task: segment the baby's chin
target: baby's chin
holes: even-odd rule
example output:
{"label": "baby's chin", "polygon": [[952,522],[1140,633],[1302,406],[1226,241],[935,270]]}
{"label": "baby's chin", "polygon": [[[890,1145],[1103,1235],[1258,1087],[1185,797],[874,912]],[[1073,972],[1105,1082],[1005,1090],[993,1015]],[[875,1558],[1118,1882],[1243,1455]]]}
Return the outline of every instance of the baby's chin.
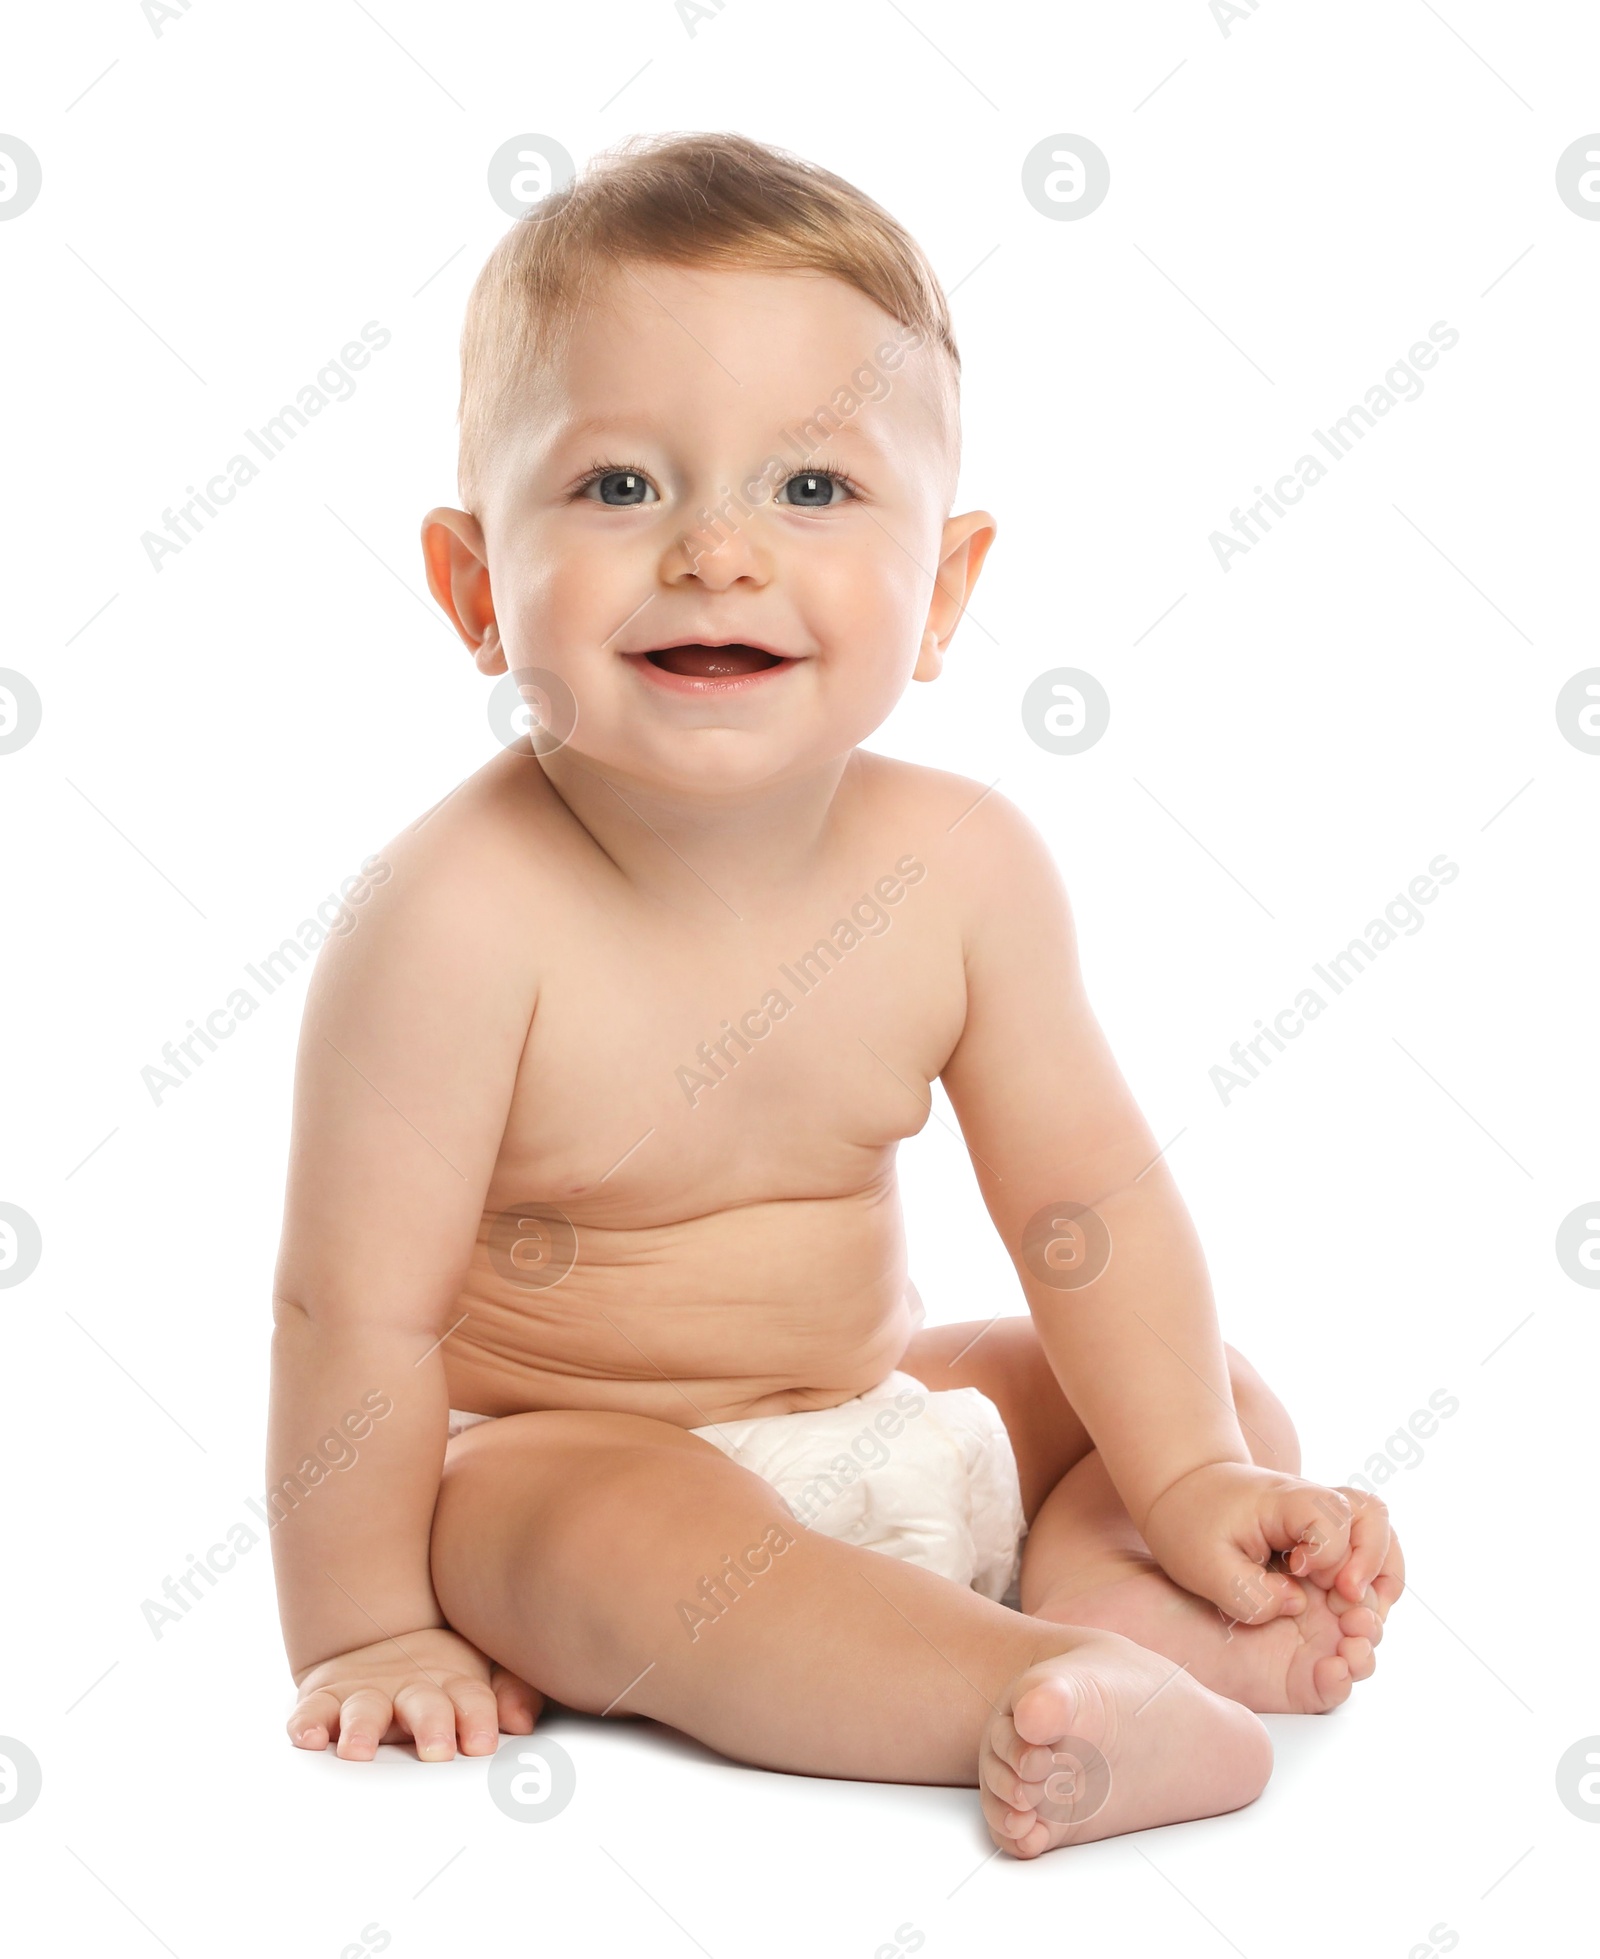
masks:
{"label": "baby's chin", "polygon": [[787,659],[781,669],[733,659],[729,687],[719,671],[701,673],[708,661],[690,652],[673,662],[683,673],[641,672],[639,655],[618,656],[627,664],[581,658],[564,663],[560,671],[577,709],[567,740],[543,756],[547,772],[558,785],[563,774],[580,770],[692,803],[733,805],[786,784],[835,779],[847,756],[881,726],[908,685],[909,674],[863,648],[858,653]]}
{"label": "baby's chin", "polygon": [[793,726],[757,729],[723,726],[706,726],[653,733],[649,739],[603,738],[592,736],[588,745],[573,742],[543,759],[558,783],[562,769],[576,765],[618,783],[625,783],[684,802],[723,806],[754,798],[776,787],[825,774],[831,761],[855,746],[852,741],[799,740]]}

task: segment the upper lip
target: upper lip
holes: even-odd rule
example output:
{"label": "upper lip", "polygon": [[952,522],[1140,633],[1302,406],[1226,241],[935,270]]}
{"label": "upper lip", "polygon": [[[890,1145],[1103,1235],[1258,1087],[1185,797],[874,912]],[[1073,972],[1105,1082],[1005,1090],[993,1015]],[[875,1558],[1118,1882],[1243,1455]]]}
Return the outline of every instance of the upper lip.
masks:
{"label": "upper lip", "polygon": [[750,647],[778,658],[789,659],[800,657],[747,634],[707,634],[690,632],[623,651],[629,656],[641,656],[682,646],[703,645],[711,648],[737,645]]}

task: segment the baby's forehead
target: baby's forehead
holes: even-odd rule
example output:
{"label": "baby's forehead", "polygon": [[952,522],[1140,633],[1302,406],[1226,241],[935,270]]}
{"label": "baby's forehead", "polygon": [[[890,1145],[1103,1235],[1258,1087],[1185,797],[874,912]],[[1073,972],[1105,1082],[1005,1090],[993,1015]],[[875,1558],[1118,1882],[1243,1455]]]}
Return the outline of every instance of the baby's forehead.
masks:
{"label": "baby's forehead", "polygon": [[809,444],[850,445],[885,456],[949,436],[954,392],[945,355],[848,283],[821,273],[675,266],[649,262],[620,267],[587,288],[558,344],[529,373],[529,402],[547,426],[599,436],[647,421],[663,431],[691,424],[774,434],[810,428]]}
{"label": "baby's forehead", "polygon": [[809,269],[669,263],[660,261],[615,259],[607,270],[586,280],[576,308],[592,326],[627,338],[655,332],[670,340],[669,327],[675,325],[714,359],[716,350],[706,346],[706,331],[730,348],[745,347],[754,339],[802,345],[821,337],[830,345],[842,335],[866,343],[893,331],[898,323],[869,296],[845,279]]}

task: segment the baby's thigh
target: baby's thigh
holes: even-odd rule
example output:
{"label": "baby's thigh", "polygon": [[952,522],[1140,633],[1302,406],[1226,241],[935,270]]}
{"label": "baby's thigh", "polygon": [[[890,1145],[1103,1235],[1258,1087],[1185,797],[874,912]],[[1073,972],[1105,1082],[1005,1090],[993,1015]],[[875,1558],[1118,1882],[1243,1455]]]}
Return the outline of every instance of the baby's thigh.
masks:
{"label": "baby's thigh", "polygon": [[431,1562],[435,1592],[448,1623],[486,1653],[569,1706],[592,1711],[636,1670],[636,1653],[677,1631],[680,1603],[723,1572],[725,1558],[759,1542],[774,1524],[794,1528],[792,1515],[769,1485],[688,1431],[647,1417],[591,1411],[543,1411],[475,1425],[450,1443],[432,1525]]}

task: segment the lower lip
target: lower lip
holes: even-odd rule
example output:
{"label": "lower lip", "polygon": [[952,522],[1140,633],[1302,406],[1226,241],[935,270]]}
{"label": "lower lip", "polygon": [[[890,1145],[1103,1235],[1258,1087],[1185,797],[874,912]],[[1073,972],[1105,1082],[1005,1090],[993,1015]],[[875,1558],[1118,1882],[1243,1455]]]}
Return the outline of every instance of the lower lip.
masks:
{"label": "lower lip", "polygon": [[769,682],[797,664],[795,660],[786,659],[746,674],[719,676],[699,676],[679,674],[654,665],[646,656],[627,656],[630,664],[649,682],[669,692],[688,697],[724,697],[752,690],[764,682]]}

